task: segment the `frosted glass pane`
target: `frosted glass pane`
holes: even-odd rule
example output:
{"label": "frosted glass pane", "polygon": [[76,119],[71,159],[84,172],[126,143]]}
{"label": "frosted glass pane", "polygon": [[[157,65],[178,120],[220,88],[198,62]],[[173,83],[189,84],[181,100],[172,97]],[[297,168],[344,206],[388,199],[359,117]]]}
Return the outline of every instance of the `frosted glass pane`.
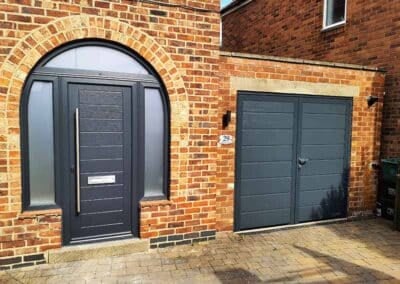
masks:
{"label": "frosted glass pane", "polygon": [[138,62],[123,52],[111,48],[100,46],[83,46],[68,50],[58,55],[45,64],[46,67],[86,70],[99,71],[118,72],[122,73],[143,74],[149,74],[145,68]]}
{"label": "frosted glass pane", "polygon": [[55,204],[54,167],[54,149],[53,126],[53,104],[52,83],[35,81],[31,88],[28,105],[28,128],[29,150],[29,173],[30,195],[30,205],[34,206]]}
{"label": "frosted glass pane", "polygon": [[346,0],[326,0],[327,7],[326,8],[326,26],[329,26],[339,22],[341,22],[345,20],[345,10]]}
{"label": "frosted glass pane", "polygon": [[158,89],[145,89],[145,196],[147,197],[163,195],[164,169],[164,126],[164,111],[161,94]]}

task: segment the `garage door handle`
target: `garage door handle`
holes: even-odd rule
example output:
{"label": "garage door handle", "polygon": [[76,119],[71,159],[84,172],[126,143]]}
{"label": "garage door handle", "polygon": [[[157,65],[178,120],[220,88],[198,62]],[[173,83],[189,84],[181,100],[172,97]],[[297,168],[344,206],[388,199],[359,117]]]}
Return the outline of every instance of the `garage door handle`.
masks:
{"label": "garage door handle", "polygon": [[310,160],[305,158],[300,158],[299,157],[298,162],[300,166],[303,166]]}

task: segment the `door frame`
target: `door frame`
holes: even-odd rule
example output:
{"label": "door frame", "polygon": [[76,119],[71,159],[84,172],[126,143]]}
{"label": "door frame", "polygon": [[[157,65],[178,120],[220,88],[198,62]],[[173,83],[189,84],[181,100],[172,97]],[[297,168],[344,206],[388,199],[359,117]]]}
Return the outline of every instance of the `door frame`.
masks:
{"label": "door frame", "polygon": [[71,160],[70,160],[72,148],[70,144],[70,129],[74,126],[69,125],[69,121],[68,116],[69,112],[68,91],[68,84],[72,83],[90,85],[103,85],[127,87],[131,89],[131,137],[131,156],[129,161],[131,164],[131,186],[130,190],[131,202],[130,214],[131,224],[131,236],[124,235],[120,236],[110,237],[105,236],[104,239],[117,239],[129,237],[139,237],[139,211],[140,185],[138,169],[138,156],[142,143],[133,137],[138,137],[140,120],[140,111],[138,107],[139,91],[138,83],[134,82],[122,81],[106,79],[95,79],[83,78],[61,77],[60,91],[61,103],[60,112],[58,115],[61,136],[60,140],[62,144],[60,148],[65,149],[61,154],[59,164],[61,173],[68,173],[68,175],[64,174],[59,175],[62,179],[60,183],[63,201],[61,205],[63,210],[63,244],[66,245],[91,242],[100,240],[103,238],[87,239],[89,240],[72,241],[71,234],[71,219],[72,209],[74,202],[71,198],[70,190],[72,190]]}
{"label": "door frame", "polygon": [[[28,117],[28,111],[29,93],[34,81],[41,81],[48,82],[53,84],[53,89],[52,87],[53,94],[59,91],[59,81],[57,77],[53,76],[37,74],[32,74],[25,83],[20,105],[20,111],[21,137],[20,142],[22,155],[21,156],[21,165],[22,195],[21,197],[23,210],[37,210],[56,209],[60,208],[59,205],[62,200],[60,192],[61,191],[55,190],[55,204],[51,206],[32,206],[29,204],[30,198],[30,190],[25,190],[30,188],[29,169],[30,165],[29,152]],[[56,164],[59,159],[60,147],[59,148],[60,142],[60,129],[55,126],[53,130],[54,148],[54,160]],[[53,127],[59,123],[59,118],[54,115],[55,114],[59,113],[59,97],[53,95]],[[54,186],[56,189],[59,187],[60,173],[57,167],[54,167]]]}
{"label": "door frame", "polygon": [[[33,81],[47,81],[53,83],[53,110],[54,132],[55,203],[52,207],[46,206],[35,207],[35,210],[54,208],[62,208],[62,246],[71,245],[70,241],[71,237],[69,230],[70,226],[69,214],[70,214],[69,208],[65,208],[65,189],[66,183],[65,173],[70,173],[70,165],[66,161],[70,153],[62,150],[65,149],[65,131],[69,131],[65,124],[66,110],[67,105],[61,93],[66,86],[63,86],[63,81],[67,80],[80,82],[84,80],[91,80],[99,82],[118,82],[119,85],[131,87],[135,84],[135,91],[137,94],[137,136],[144,140],[144,88],[156,88],[160,90],[165,107],[164,136],[164,153],[166,162],[164,165],[164,198],[169,198],[170,174],[170,105],[166,96],[167,92],[164,86],[158,76],[153,74],[147,75],[107,72],[100,73],[96,71],[54,68],[49,68],[43,67],[31,73],[24,87],[23,100],[27,101],[29,98],[28,94]],[[139,204],[140,200],[148,199],[144,195],[144,170],[136,164],[137,184],[137,191],[132,198],[132,205],[138,213],[132,217],[132,237],[140,237],[140,219]],[[22,165],[23,169],[22,182],[24,188],[29,188],[28,165],[29,161],[22,158]],[[29,152],[29,144],[27,138],[27,127],[21,127],[21,150]],[[144,143],[142,142],[137,144],[137,158],[144,162]],[[27,103],[21,104],[21,121],[24,126],[27,120]],[[29,190],[24,190],[22,196],[23,203],[26,208],[29,201]],[[132,170],[136,169],[132,164]],[[132,181],[132,188],[135,186]]]}
{"label": "door frame", "polygon": [[[309,95],[290,93],[263,92],[255,91],[237,91],[236,106],[236,127],[235,136],[236,136],[235,151],[234,204],[233,208],[234,212],[233,229],[235,231],[241,231],[240,224],[240,194],[241,190],[240,185],[241,176],[240,171],[240,148],[242,141],[241,137],[239,133],[242,129],[242,109],[241,105],[244,96],[253,96],[259,100],[263,100],[264,97],[273,97],[280,100],[277,101],[297,100],[294,116],[295,123],[293,136],[293,167],[292,172],[293,178],[292,182],[291,197],[292,206],[290,210],[290,217],[291,221],[289,225],[298,223],[298,199],[297,184],[299,180],[299,175],[297,166],[297,162],[300,144],[299,142],[301,122],[300,118],[301,110],[301,104],[302,100],[316,100],[320,102],[337,101],[345,101],[347,105],[346,112],[347,117],[345,138],[346,142],[344,162],[344,168],[349,170],[351,161],[352,124],[353,99],[349,97],[321,96],[315,95]],[[345,213],[344,211],[346,217],[348,214],[348,177],[347,179],[345,189],[345,200],[346,204]]]}
{"label": "door frame", "polygon": [[[66,131],[62,127],[65,110],[60,109],[62,97],[61,95],[63,78],[81,80],[92,79],[118,82],[125,86],[135,84],[138,98],[137,105],[138,122],[137,129],[138,137],[131,137],[135,142],[144,140],[144,117],[145,113],[144,104],[144,89],[149,88],[159,89],[162,101],[164,114],[164,132],[163,151],[164,155],[163,180],[163,189],[158,196],[145,196],[144,183],[144,169],[140,166],[144,161],[144,142],[138,142],[137,149],[138,153],[135,158],[142,159],[136,169],[137,194],[133,197],[132,202],[137,201],[131,206],[139,206],[140,200],[169,199],[170,175],[171,115],[171,107],[168,95],[168,91],[160,75],[145,59],[133,50],[114,42],[97,39],[86,39],[69,42],[55,49],[47,55],[43,56],[33,68],[24,84],[20,105],[21,144],[21,165],[22,169],[21,178],[22,188],[21,195],[23,210],[29,210],[60,209],[64,208],[64,197],[63,188],[66,170],[69,177],[69,165],[63,165],[65,154],[61,143],[64,136],[59,132]],[[29,173],[29,143],[27,135],[28,116],[27,109],[31,86],[34,81],[52,82],[54,139],[54,169],[55,173],[54,184],[55,203],[31,206],[30,202]],[[91,70],[61,67],[45,67],[46,63],[63,52],[81,46],[100,46],[110,48],[122,52],[131,57],[147,70],[149,74],[126,73],[122,70],[116,72],[110,71]],[[62,241],[63,245],[68,244],[68,234],[64,224],[69,222],[63,209],[62,212],[63,225]],[[140,213],[132,219],[132,229],[135,233],[134,236],[139,237],[139,232]]]}

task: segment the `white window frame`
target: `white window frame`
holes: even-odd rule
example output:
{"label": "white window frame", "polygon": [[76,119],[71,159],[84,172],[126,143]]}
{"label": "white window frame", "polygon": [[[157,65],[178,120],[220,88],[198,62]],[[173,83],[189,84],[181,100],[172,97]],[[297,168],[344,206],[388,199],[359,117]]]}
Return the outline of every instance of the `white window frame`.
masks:
{"label": "white window frame", "polygon": [[344,16],[344,20],[330,25],[326,25],[327,21],[327,1],[329,0],[324,0],[323,15],[323,29],[321,30],[328,30],[345,24],[347,20],[347,0],[345,0],[345,7]]}

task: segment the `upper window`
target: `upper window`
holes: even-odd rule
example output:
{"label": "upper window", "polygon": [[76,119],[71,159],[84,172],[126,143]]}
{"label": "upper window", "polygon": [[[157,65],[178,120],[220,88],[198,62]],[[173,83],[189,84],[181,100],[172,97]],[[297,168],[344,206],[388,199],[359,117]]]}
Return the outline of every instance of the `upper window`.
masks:
{"label": "upper window", "polygon": [[345,0],[324,0],[324,15],[323,28],[325,29],[341,25],[345,23],[346,21],[346,7],[347,1]]}

